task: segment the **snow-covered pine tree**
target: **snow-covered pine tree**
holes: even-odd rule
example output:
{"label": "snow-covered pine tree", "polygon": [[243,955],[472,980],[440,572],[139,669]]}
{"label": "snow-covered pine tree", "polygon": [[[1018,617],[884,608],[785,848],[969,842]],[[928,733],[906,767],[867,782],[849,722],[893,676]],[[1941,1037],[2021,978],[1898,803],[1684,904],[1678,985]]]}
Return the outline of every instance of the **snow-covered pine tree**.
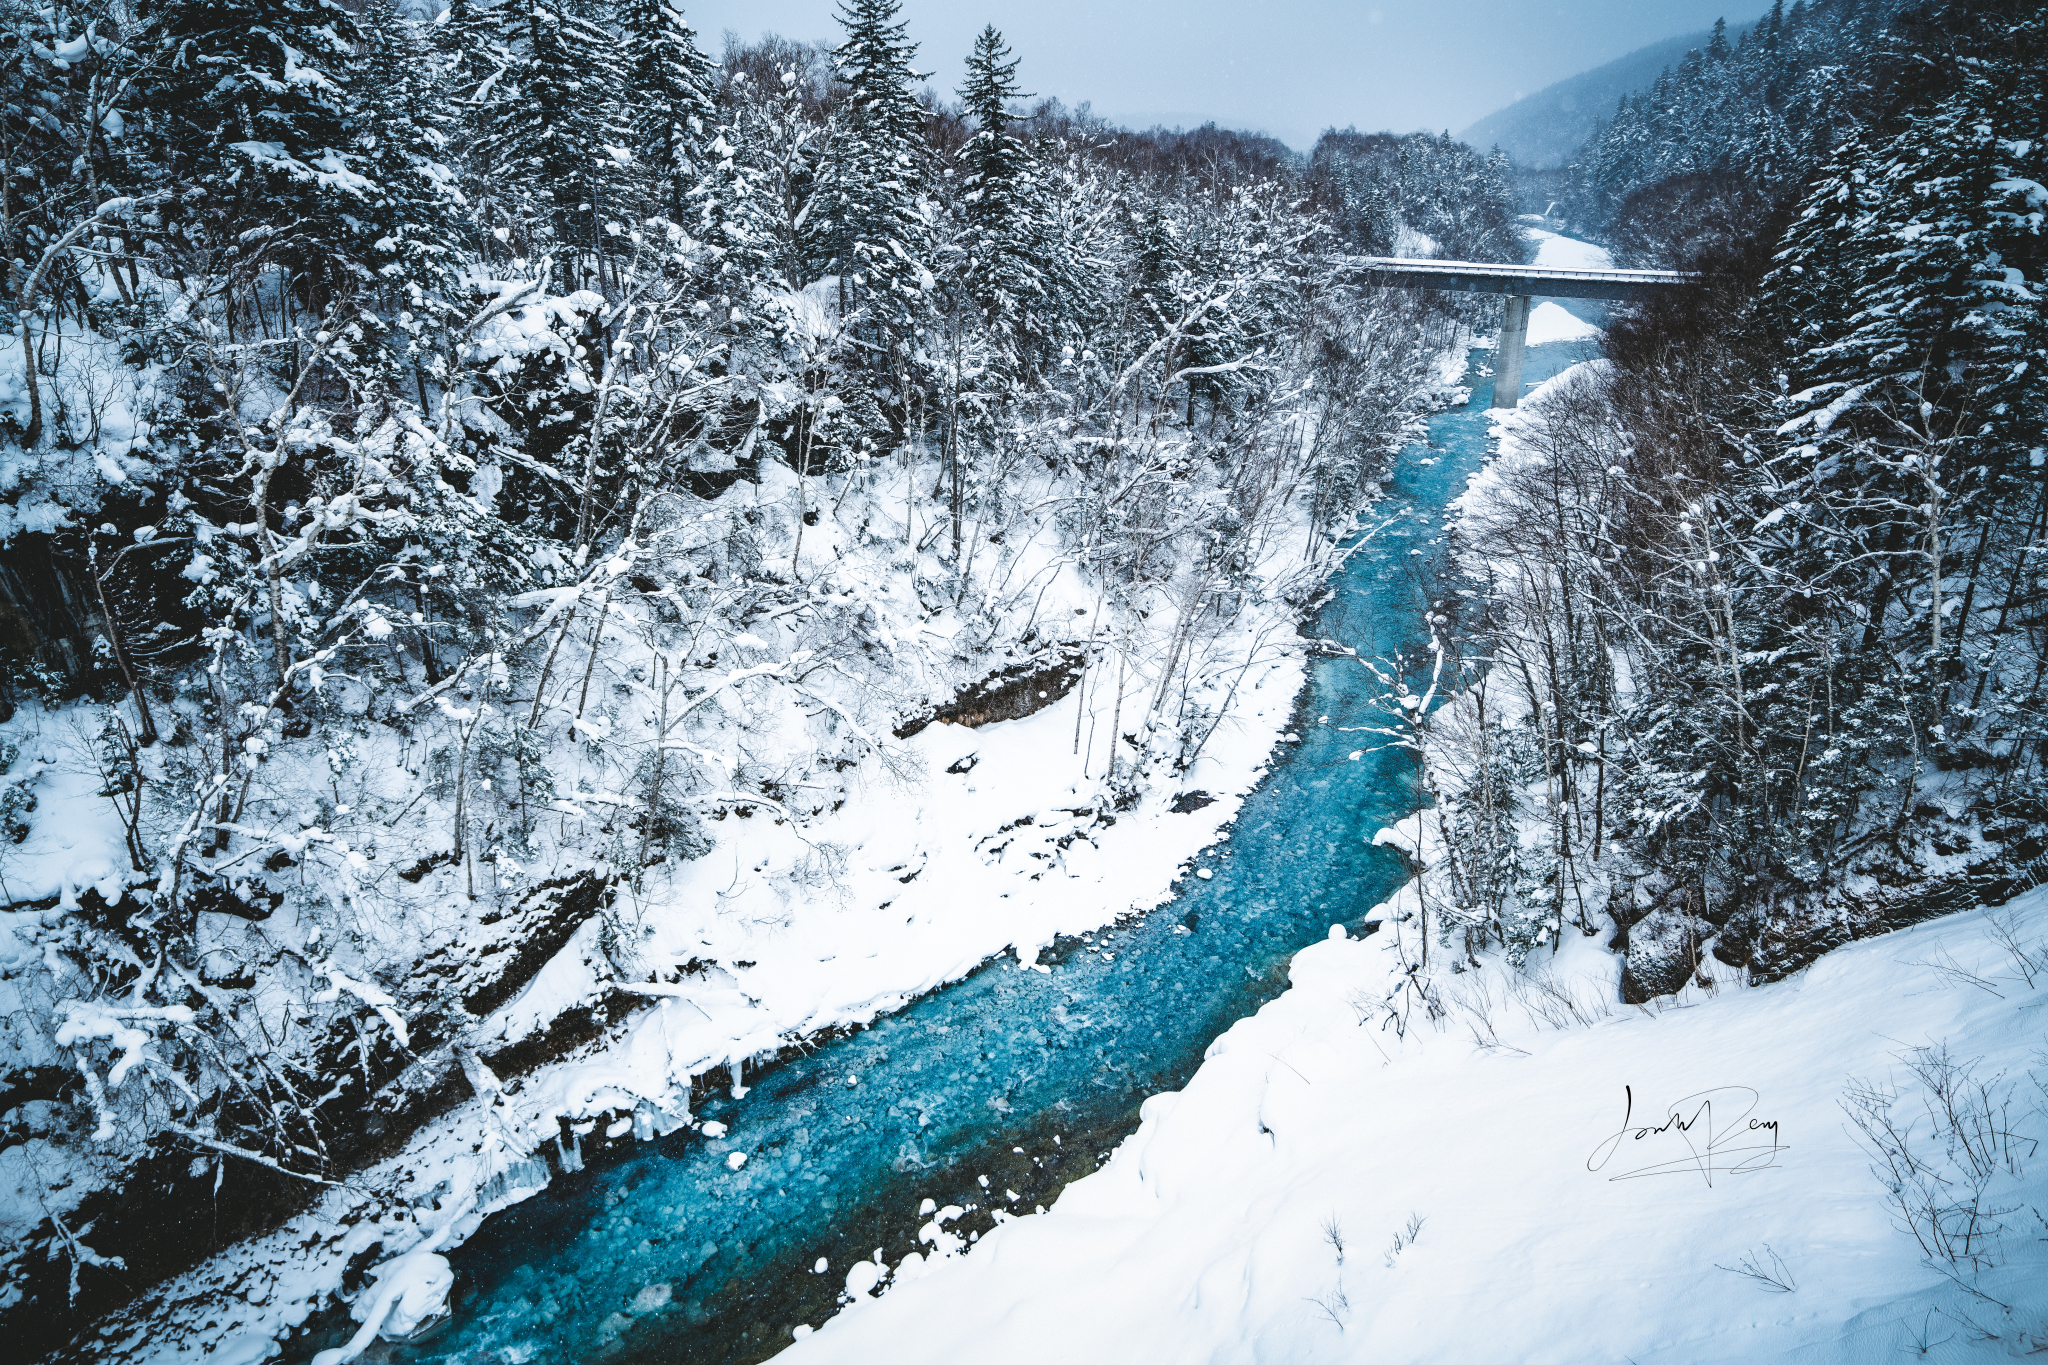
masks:
{"label": "snow-covered pine tree", "polygon": [[1138,329],[1147,341],[1164,333],[1180,318],[1180,292],[1175,283],[1181,272],[1183,248],[1163,197],[1153,197],[1139,220],[1131,225],[1134,239],[1132,293],[1136,309]]}
{"label": "snow-covered pine tree", "polygon": [[336,0],[139,0],[138,17],[153,27],[171,55],[145,75],[149,113],[141,135],[170,195],[162,212],[171,239],[196,258],[217,253],[236,262],[245,276],[275,264],[291,272],[298,298],[315,314],[367,273],[345,219],[359,212],[367,184],[346,156],[346,74],[360,37],[354,13]]}
{"label": "snow-covered pine tree", "polygon": [[1527,255],[1516,219],[1517,200],[1512,160],[1496,145],[1488,153],[1482,166],[1475,171],[1470,198],[1475,207],[1474,235],[1491,253],[1481,259],[1521,262]]}
{"label": "snow-covered pine tree", "polygon": [[1399,236],[1399,224],[1392,193],[1385,174],[1366,147],[1367,139],[1348,133],[1325,133],[1311,155],[1310,186],[1313,203],[1328,214],[1340,238],[1361,255],[1390,255],[1395,251]]}
{"label": "snow-covered pine tree", "polygon": [[845,88],[843,125],[826,166],[827,187],[821,207],[827,216],[819,231],[826,239],[846,303],[864,309],[871,338],[884,353],[904,347],[928,309],[932,231],[924,194],[929,154],[924,134],[925,114],[912,89],[921,76],[912,67],[917,45],[907,40],[898,0],[844,0],[838,17],[847,35],[833,54]]}
{"label": "snow-covered pine tree", "polygon": [[1028,144],[1008,132],[1010,102],[1026,96],[1015,78],[1018,63],[993,25],[978,34],[959,95],[976,128],[963,153],[967,174],[960,210],[965,223],[964,252],[965,285],[987,325],[1026,365],[1042,360],[1059,345],[1074,310],[1075,286],[1068,247],[1041,185],[1036,160]]}
{"label": "snow-covered pine tree", "polygon": [[393,332],[394,347],[416,365],[432,351],[427,326],[447,310],[455,294],[462,246],[462,199],[447,161],[457,134],[456,117],[443,99],[418,26],[400,15],[387,0],[367,0],[360,11],[361,45],[349,84],[348,147],[374,186],[352,226],[376,283],[371,293]]}
{"label": "snow-covered pine tree", "polygon": [[1516,204],[1509,163],[1498,151],[1486,158],[1447,134],[1417,134],[1401,139],[1398,150],[1397,203],[1402,220],[1434,241],[1438,254],[1451,259],[1519,262],[1525,253],[1515,224]]}
{"label": "snow-covered pine tree", "polygon": [[[1931,695],[1970,671],[1965,649],[1983,565],[2040,495],[2039,437],[2048,418],[2047,252],[2040,231],[2048,164],[2038,134],[2044,25],[2035,18],[2011,26],[1990,58],[1956,65],[1929,99],[1894,119],[1895,134],[1853,142],[1815,184],[1764,288],[1763,305],[1774,329],[1793,340],[1791,420],[1783,439],[1800,455],[1813,497],[1831,514],[1830,556],[1855,565],[1841,587],[1869,615],[1863,646],[1908,651],[1937,673],[1925,682]],[[1946,732],[1970,729],[1968,715],[1938,719]]]}
{"label": "snow-covered pine tree", "polygon": [[510,66],[477,101],[481,125],[477,162],[502,198],[509,221],[501,224],[528,259],[550,252],[575,284],[605,285],[614,224],[633,216],[642,187],[612,76],[624,66],[618,40],[602,26],[563,7],[536,1],[511,32]]}
{"label": "snow-covered pine tree", "polygon": [[515,37],[517,8],[511,0],[455,0],[433,20],[430,42],[440,87],[463,123],[466,138],[474,139],[482,134],[499,83],[507,79],[514,62],[511,48]]}
{"label": "snow-covered pine tree", "polygon": [[1447,945],[1451,933],[1463,928],[1468,953],[1473,945],[1474,930],[1492,934],[1517,962],[1526,957],[1535,939],[1516,931],[1524,926],[1519,917],[1511,919],[1515,890],[1529,879],[1521,844],[1519,822],[1529,767],[1533,767],[1525,728],[1507,729],[1496,720],[1474,726],[1460,782],[1439,803],[1458,915],[1443,915],[1439,927]]}
{"label": "snow-covered pine tree", "polygon": [[684,223],[687,199],[704,175],[717,121],[712,92],[713,63],[699,47],[681,9],[669,0],[623,0],[617,9],[633,133],[633,149],[652,181],[655,202],[672,222]]}
{"label": "snow-covered pine tree", "polygon": [[520,211],[516,195],[508,194],[483,151],[505,99],[516,94],[514,43],[518,35],[516,0],[456,0],[433,21],[430,37],[434,77],[458,129],[463,154],[454,163],[468,202],[469,214],[484,260],[509,258],[526,250],[525,234],[513,241]]}
{"label": "snow-covered pine tree", "polygon": [[465,112],[482,103],[488,103],[496,83],[505,77],[513,62],[510,49],[515,30],[516,7],[507,0],[455,0],[432,21],[431,41],[445,94]]}
{"label": "snow-covered pine tree", "polygon": [[978,36],[966,64],[966,79],[960,91],[963,109],[976,128],[963,154],[969,170],[970,192],[963,197],[965,218],[978,226],[999,227],[1013,220],[1023,210],[1017,199],[1030,169],[1030,152],[1022,141],[1009,135],[1010,101],[1028,97],[1015,78],[1019,64],[998,30],[989,24]]}
{"label": "snow-covered pine tree", "polygon": [[814,147],[823,140],[822,131],[804,117],[794,80],[761,90],[747,73],[738,73],[722,110],[723,120],[702,147],[702,171],[686,198],[681,225],[697,248],[692,265],[699,271],[699,292],[724,311],[748,307],[753,289],[776,279],[804,278],[805,228],[816,189]]}

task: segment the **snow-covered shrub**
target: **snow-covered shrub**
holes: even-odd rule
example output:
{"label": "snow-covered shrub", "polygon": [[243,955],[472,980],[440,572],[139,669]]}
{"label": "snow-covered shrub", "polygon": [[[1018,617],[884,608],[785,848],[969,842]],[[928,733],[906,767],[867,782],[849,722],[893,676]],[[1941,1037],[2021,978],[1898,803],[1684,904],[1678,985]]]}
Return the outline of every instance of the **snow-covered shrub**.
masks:
{"label": "snow-covered shrub", "polygon": [[2004,1262],[2009,1237],[2017,1233],[2031,1240],[2040,1232],[2041,1213],[2016,1196],[2028,1165],[2038,1154],[2042,1141],[2030,1133],[2041,1119],[2042,1087],[2034,1077],[1982,1076],[1979,1065],[1937,1045],[1914,1048],[1900,1058],[1912,1084],[1868,1080],[1851,1083],[1842,1104],[1873,1162],[1872,1168],[1902,1229],[1915,1238],[1931,1265],[1964,1282]]}

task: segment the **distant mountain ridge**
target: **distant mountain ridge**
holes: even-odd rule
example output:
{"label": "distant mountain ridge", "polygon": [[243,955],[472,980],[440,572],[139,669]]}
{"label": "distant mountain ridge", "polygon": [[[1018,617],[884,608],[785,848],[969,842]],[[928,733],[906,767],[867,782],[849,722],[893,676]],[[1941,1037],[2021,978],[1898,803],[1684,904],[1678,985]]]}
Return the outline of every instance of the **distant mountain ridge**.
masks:
{"label": "distant mountain ridge", "polygon": [[[1613,61],[1554,84],[1481,118],[1459,134],[1460,140],[1476,147],[1500,146],[1521,167],[1536,169],[1560,168],[1613,115],[1620,97],[1652,86],[1661,72],[1681,60],[1688,51],[1706,46],[1711,32],[1705,29],[1648,45]],[[1730,28],[1731,42],[1754,25],[1754,21]]]}

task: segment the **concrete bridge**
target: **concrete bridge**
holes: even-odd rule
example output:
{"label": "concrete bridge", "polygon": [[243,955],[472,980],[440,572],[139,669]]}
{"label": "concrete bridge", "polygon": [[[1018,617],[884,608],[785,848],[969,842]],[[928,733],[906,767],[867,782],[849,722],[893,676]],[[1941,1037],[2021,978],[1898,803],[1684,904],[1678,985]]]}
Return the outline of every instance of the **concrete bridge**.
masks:
{"label": "concrete bridge", "polygon": [[1670,271],[1593,270],[1404,258],[1362,258],[1355,262],[1361,283],[1386,287],[1417,288],[1507,295],[1506,308],[1496,362],[1493,408],[1514,408],[1518,404],[1528,319],[1534,299],[1541,297],[1588,298],[1639,301],[1698,281],[1698,274]]}

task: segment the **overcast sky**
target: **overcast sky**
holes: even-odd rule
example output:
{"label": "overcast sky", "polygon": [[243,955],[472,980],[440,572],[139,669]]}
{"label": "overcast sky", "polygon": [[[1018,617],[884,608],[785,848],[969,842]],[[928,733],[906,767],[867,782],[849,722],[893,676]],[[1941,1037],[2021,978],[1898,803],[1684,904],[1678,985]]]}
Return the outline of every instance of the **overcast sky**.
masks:
{"label": "overcast sky", "polygon": [[[974,34],[987,22],[1002,30],[1020,59],[1025,89],[1075,105],[1090,99],[1098,113],[1124,122],[1197,124],[1205,120],[1266,131],[1305,151],[1323,127],[1355,125],[1362,130],[1459,129],[1523,95],[1660,39],[1705,28],[1723,14],[1734,24],[1767,6],[1753,0],[1730,12],[1724,0],[1406,0],[969,0],[904,0],[902,13],[934,85],[952,96]],[[799,39],[838,39],[834,0],[684,0],[686,15],[715,54],[728,28],[751,40],[768,30]]]}

